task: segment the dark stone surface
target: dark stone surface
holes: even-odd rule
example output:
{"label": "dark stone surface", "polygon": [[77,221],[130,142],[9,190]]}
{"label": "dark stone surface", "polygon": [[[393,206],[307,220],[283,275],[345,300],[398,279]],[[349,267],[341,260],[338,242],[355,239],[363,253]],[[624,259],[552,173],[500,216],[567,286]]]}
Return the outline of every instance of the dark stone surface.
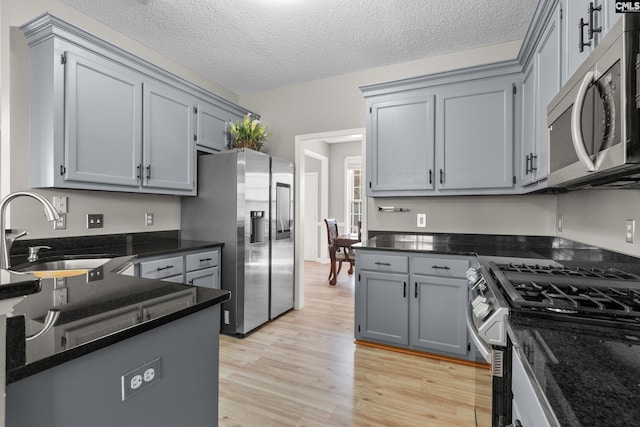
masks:
{"label": "dark stone surface", "polygon": [[509,320],[515,339],[533,370],[536,380],[544,392],[561,426],[587,426],[612,427],[637,425],[640,416],[640,331],[530,317],[516,317]]}
{"label": "dark stone surface", "polygon": [[[615,426],[638,425],[640,418],[640,326],[630,325],[623,327],[602,321],[600,325],[559,321],[543,314],[532,317],[512,315],[509,321],[515,337],[523,351],[561,426]],[[426,234],[378,232],[369,232],[370,239],[355,246],[358,247],[388,251],[409,251],[457,255],[472,255],[525,258],[552,259],[568,267],[596,268],[604,270],[612,268],[640,275],[640,263],[638,258],[557,237],[434,233]]]}
{"label": "dark stone surface", "polygon": [[[43,278],[39,280],[33,276],[2,271],[2,285],[0,289],[30,281],[38,285],[38,292],[33,292],[15,306],[12,315],[15,320],[10,320],[7,325],[7,384],[105,347],[201,310],[226,301],[230,298],[230,291],[191,286],[118,274],[117,272],[137,255],[146,257],[178,252],[219,247],[220,242],[180,241],[178,232],[162,232],[107,236],[93,236],[73,238],[28,240],[17,241],[12,251],[12,260],[25,261],[29,246],[45,244],[55,248],[46,255],[53,258],[65,254],[109,254],[117,256],[101,267],[103,274],[97,277],[86,274],[62,278]],[[115,314],[127,312],[141,313],[135,324],[121,326],[116,331],[96,332],[89,342],[74,346],[63,343],[65,325],[74,326],[71,322],[89,323],[94,322],[98,323]],[[142,307],[149,303],[154,303],[181,296],[189,295],[190,306],[175,304],[156,317],[148,313],[142,317]],[[47,311],[52,308],[59,309],[60,314],[53,328],[41,337],[27,343],[24,335],[32,335],[42,327]],[[53,306],[60,292],[66,293],[66,302]]]}

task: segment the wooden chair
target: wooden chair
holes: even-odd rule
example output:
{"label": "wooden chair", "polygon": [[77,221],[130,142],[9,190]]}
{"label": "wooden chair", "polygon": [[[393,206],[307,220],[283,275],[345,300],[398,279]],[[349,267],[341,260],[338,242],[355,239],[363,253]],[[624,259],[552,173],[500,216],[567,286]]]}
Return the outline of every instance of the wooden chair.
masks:
{"label": "wooden chair", "polygon": [[[327,228],[328,244],[329,253],[330,255],[334,252],[335,259],[330,260],[331,264],[338,263],[336,278],[341,270],[343,262],[348,262],[350,265],[349,274],[353,273],[353,267],[355,263],[355,256],[352,249],[351,251],[347,248],[337,248],[336,252],[332,251],[334,240],[339,236],[337,222],[335,219],[324,219]],[[329,280],[332,278],[332,272],[330,269]]]}

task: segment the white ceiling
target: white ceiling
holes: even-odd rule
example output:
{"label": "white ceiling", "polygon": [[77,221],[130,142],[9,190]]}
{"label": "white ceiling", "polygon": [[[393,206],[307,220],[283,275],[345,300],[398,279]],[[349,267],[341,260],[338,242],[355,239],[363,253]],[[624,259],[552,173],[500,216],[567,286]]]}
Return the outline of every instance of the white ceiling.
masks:
{"label": "white ceiling", "polygon": [[214,0],[62,0],[62,1],[176,61],[216,83],[240,95],[392,64],[415,60],[450,52],[515,40],[523,39],[538,0]]}

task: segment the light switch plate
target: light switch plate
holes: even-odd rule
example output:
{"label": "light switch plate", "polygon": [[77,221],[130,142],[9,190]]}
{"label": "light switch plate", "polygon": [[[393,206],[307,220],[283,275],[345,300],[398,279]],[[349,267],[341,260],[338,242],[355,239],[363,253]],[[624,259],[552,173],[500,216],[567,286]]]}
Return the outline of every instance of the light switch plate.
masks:
{"label": "light switch plate", "polygon": [[426,226],[426,213],[424,214],[417,214],[417,227],[421,228],[425,228]]}
{"label": "light switch plate", "polygon": [[103,228],[104,224],[104,215],[102,214],[88,214],[87,217],[87,227],[88,229],[97,228]]}

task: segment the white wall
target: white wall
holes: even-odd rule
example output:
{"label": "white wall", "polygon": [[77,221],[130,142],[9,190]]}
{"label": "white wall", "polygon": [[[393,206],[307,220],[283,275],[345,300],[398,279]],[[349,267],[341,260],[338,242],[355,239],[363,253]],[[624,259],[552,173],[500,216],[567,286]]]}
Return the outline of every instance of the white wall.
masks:
{"label": "white wall", "polygon": [[[18,27],[44,13],[48,12],[142,58],[233,102],[238,102],[237,95],[213,83],[114,30],[57,0],[1,0],[0,5],[0,41],[1,45],[0,70],[0,107],[2,127],[0,137],[0,196],[16,191],[29,189],[29,53],[26,39]],[[180,228],[180,201],[179,197],[90,191],[37,190],[36,191],[50,198],[54,195],[68,196],[68,230],[54,231],[50,223],[46,222],[37,203],[30,199],[18,199],[10,204],[10,227],[28,229],[31,237],[59,237],[77,235],[168,230]],[[87,213],[105,213],[105,227],[101,229],[86,230],[85,217]],[[146,227],[143,220],[145,212],[153,212],[155,224],[151,227]]]}
{"label": "white wall", "polygon": [[635,243],[625,243],[625,224],[627,219],[636,219],[637,228],[640,230],[640,190],[582,190],[558,195],[558,204],[557,215],[563,215],[563,232],[558,232],[558,236],[636,256],[640,256],[640,232],[636,231]]}

